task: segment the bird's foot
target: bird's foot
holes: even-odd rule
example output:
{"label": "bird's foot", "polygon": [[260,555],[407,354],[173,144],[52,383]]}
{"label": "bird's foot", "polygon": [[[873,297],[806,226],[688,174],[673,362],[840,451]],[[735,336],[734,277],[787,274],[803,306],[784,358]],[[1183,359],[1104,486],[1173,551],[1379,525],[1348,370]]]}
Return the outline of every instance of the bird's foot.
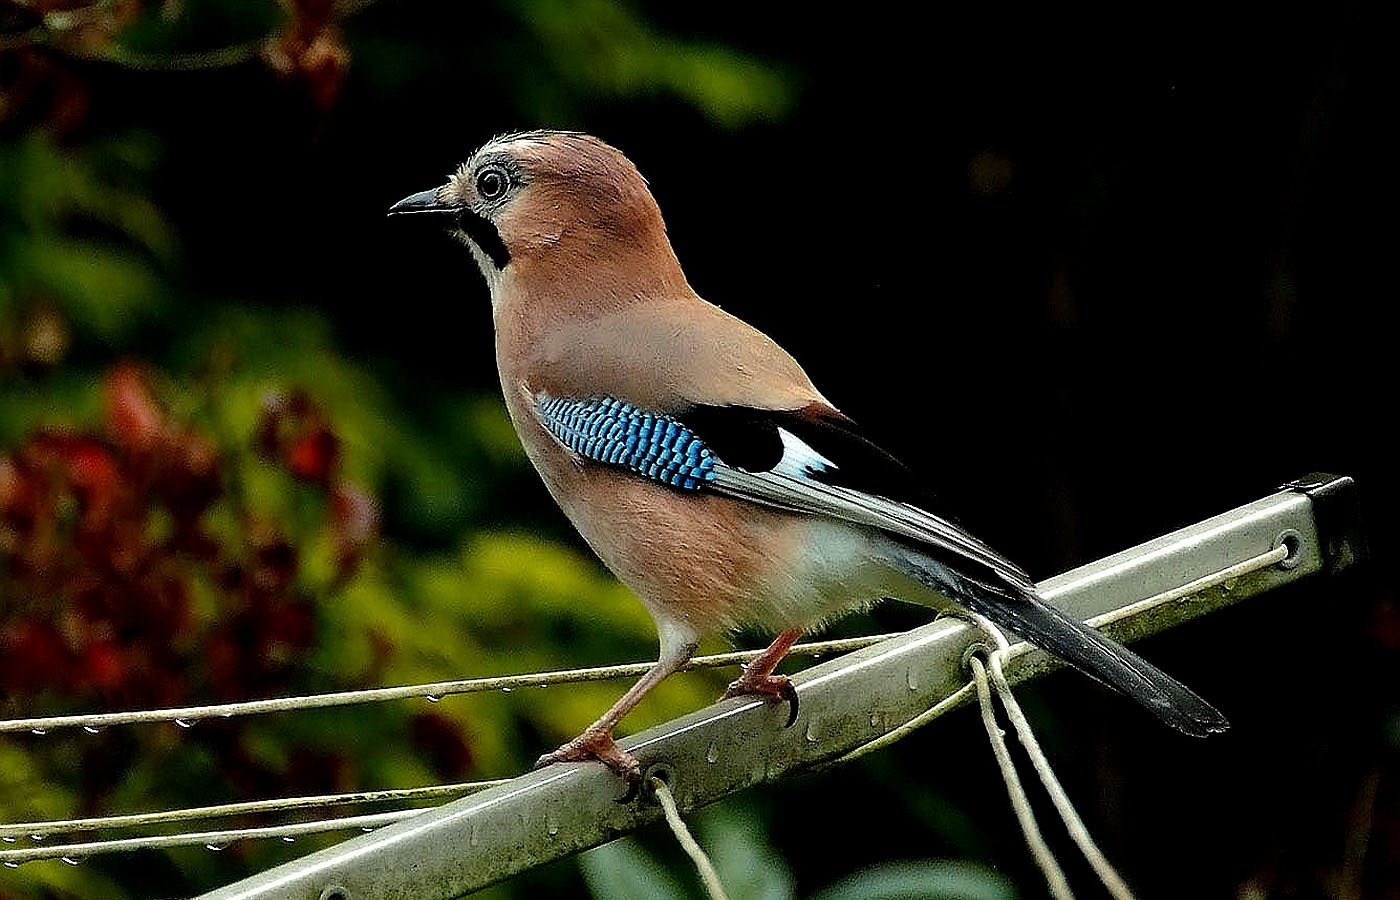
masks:
{"label": "bird's foot", "polygon": [[786,701],[789,705],[789,715],[785,727],[789,727],[796,721],[799,707],[799,699],[795,688],[788,677],[784,675],[752,675],[746,673],[731,683],[723,694],[723,698],[758,695],[765,698]]}
{"label": "bird's foot", "polygon": [[628,790],[620,802],[627,802],[637,795],[642,783],[642,771],[639,762],[633,755],[622,750],[616,743],[609,732],[589,729],[552,752],[539,757],[534,766],[535,770],[556,763],[595,760],[602,762],[626,782]]}

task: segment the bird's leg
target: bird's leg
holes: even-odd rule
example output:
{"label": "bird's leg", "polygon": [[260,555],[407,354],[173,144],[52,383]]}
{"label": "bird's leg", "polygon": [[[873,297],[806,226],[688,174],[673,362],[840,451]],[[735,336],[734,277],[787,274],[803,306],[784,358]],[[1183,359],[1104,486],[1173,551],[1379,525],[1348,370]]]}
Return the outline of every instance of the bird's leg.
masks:
{"label": "bird's leg", "polygon": [[802,631],[794,629],[781,632],[767,649],[745,667],[742,675],[730,684],[724,694],[725,698],[748,695],[756,695],[785,700],[791,705],[787,725],[791,726],[795,721],[798,713],[798,696],[789,678],[783,675],[772,675],[773,671],[801,636]]}
{"label": "bird's leg", "polygon": [[542,756],[534,763],[537,769],[557,762],[580,761],[595,759],[604,763],[629,784],[629,799],[641,782],[641,767],[635,757],[618,747],[611,734],[617,723],[634,708],[646,693],[688,661],[696,650],[697,643],[685,642],[672,647],[663,646],[660,659],[646,674],[599,718],[575,738],[552,752]]}

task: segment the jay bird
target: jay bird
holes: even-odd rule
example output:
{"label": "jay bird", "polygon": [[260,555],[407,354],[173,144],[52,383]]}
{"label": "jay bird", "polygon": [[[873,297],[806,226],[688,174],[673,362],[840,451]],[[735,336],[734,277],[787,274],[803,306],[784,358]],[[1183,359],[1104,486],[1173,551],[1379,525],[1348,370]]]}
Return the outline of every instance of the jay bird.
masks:
{"label": "jay bird", "polygon": [[643,602],[659,629],[660,659],[645,676],[583,733],[537,763],[598,758],[634,784],[641,774],[636,760],[613,742],[612,729],[647,691],[691,658],[701,637],[749,624],[778,633],[776,639],[730,686],[725,696],[757,694],[790,702],[789,725],[797,714],[797,691],[773,669],[803,632],[887,596],[939,606],[951,601],[986,617],[1127,695],[1176,729],[1197,737],[1227,729],[1226,719],[1197,694],[1135,654],[1046,603],[1025,571],[940,513],[922,478],[880,448],[823,397],[796,361],[768,336],[696,295],[672,250],[658,206],[638,170],[622,153],[598,139],[576,132],[538,131],[497,137],[478,150],[440,187],[411,195],[393,206],[389,214],[434,214],[450,223],[477,263],[490,290],[500,382],[510,417],[529,458],[559,505],[595,552]]}

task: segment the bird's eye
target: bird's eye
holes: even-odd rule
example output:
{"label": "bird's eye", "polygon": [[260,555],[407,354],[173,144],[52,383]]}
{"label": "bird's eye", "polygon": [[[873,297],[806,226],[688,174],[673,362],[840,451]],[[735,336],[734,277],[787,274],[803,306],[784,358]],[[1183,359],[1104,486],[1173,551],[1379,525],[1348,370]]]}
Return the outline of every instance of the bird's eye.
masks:
{"label": "bird's eye", "polygon": [[478,173],[476,180],[476,187],[478,194],[483,200],[492,201],[499,199],[506,193],[509,187],[509,179],[505,172],[498,168],[488,167]]}

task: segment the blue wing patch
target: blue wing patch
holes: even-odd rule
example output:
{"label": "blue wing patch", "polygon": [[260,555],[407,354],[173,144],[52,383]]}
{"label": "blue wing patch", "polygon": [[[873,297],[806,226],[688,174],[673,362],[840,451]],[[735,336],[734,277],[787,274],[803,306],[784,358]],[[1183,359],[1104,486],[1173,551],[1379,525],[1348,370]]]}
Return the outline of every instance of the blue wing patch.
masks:
{"label": "blue wing patch", "polygon": [[624,401],[614,399],[576,400],[539,395],[536,399],[536,409],[547,430],[564,445],[584,458],[625,468],[643,477],[685,490],[698,490],[702,485],[715,479],[713,453],[689,427],[666,415],[643,411]]}

